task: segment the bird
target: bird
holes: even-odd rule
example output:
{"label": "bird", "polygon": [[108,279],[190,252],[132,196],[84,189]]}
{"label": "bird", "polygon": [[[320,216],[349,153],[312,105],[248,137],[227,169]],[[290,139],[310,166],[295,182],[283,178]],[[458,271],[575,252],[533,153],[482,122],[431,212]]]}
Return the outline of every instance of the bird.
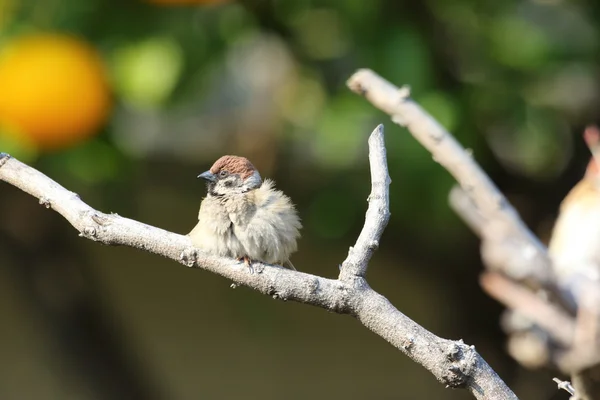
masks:
{"label": "bird", "polygon": [[573,187],[561,203],[559,214],[556,220],[548,246],[548,251],[553,263],[554,270],[558,279],[574,293],[579,292],[581,283],[588,280],[600,281],[600,129],[595,126],[588,126],[584,133],[584,139],[592,154],[583,178]]}
{"label": "bird", "polygon": [[197,176],[206,181],[207,195],[201,202],[197,224],[188,235],[194,247],[211,255],[234,258],[248,267],[249,271],[253,273],[252,262],[257,261],[269,264],[278,264],[296,270],[290,260],[290,255],[297,250],[297,243],[302,225],[297,210],[289,197],[279,190],[275,189],[273,180],[267,179],[263,180],[259,172],[247,158],[233,155],[225,155],[216,160],[209,170]]}

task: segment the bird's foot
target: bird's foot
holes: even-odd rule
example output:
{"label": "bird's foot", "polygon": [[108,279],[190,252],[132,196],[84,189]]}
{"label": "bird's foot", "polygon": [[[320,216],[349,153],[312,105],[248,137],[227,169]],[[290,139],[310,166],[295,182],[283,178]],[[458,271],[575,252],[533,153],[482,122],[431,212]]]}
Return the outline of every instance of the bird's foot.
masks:
{"label": "bird's foot", "polygon": [[246,266],[251,274],[254,274],[254,269],[252,265],[252,261],[248,256],[244,256],[237,259],[238,262],[242,262],[243,261]]}
{"label": "bird's foot", "polygon": [[193,267],[196,263],[197,257],[197,251],[193,248],[188,248],[184,250],[183,250],[181,254],[180,255],[180,261],[185,265],[189,267]]}

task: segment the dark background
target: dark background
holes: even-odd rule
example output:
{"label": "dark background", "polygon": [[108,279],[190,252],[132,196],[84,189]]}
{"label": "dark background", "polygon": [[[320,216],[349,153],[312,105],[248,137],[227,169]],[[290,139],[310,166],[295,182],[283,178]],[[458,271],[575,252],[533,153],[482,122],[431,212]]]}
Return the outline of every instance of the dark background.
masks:
{"label": "dark background", "polygon": [[[404,313],[437,335],[471,343],[521,398],[567,398],[551,380],[555,372],[524,370],[507,356],[498,322],[502,308],[483,294],[477,283],[481,266],[476,239],[449,209],[446,196],[454,181],[406,131],[345,87],[345,81],[357,68],[369,67],[397,85],[410,84],[414,98],[468,147],[533,230],[546,242],[561,199],[583,174],[589,155],[580,137],[585,125],[598,119],[599,4],[592,1],[457,1],[312,0],[234,1],[186,6],[160,6],[139,1],[79,0],[0,0],[0,45],[27,31],[74,33],[100,51],[109,72],[114,103],[110,115],[94,138],[62,151],[31,153],[0,137],[0,150],[9,151],[80,195],[91,206],[183,234],[194,226],[204,186],[194,178],[222,154],[245,155],[296,202],[304,223],[299,251],[291,258],[299,270],[333,278],[361,228],[370,188],[366,139],[377,123],[384,122],[391,179],[391,220],[369,270],[369,283]],[[107,247],[79,238],[66,221],[16,189],[0,184],[0,399],[331,399],[470,398],[467,392],[444,389],[429,373],[350,318],[302,305],[276,301],[243,288],[232,290],[225,279],[132,249]]]}

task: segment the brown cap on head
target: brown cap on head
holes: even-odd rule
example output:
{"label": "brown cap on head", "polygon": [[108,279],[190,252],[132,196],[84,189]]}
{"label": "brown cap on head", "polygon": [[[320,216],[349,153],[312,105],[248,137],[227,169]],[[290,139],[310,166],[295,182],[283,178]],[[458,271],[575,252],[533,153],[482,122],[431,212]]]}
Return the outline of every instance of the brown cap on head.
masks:
{"label": "brown cap on head", "polygon": [[221,171],[224,170],[232,174],[239,174],[242,179],[245,179],[250,176],[255,172],[255,168],[251,162],[247,158],[231,155],[225,155],[218,159],[213,165],[210,169],[210,172],[216,175]]}

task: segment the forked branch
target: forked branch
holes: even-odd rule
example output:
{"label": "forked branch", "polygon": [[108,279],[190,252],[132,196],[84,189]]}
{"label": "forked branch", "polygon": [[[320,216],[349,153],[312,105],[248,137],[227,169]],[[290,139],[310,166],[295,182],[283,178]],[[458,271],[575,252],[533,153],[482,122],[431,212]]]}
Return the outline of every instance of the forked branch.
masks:
{"label": "forked branch", "polygon": [[[572,296],[567,295],[554,273],[552,262],[545,248],[521,220],[517,213],[469,153],[432,117],[410,98],[410,92],[407,87],[399,88],[367,69],[356,71],[347,83],[351,90],[363,96],[375,106],[390,115],[393,121],[407,129],[457,181],[459,185],[450,192],[450,205],[482,240],[481,251],[484,263],[489,272],[484,273],[481,280],[482,287],[491,296],[530,321],[532,327],[539,328],[552,339],[546,351],[553,365],[565,372],[574,373],[573,382],[579,399],[600,398],[600,386],[594,376],[600,368],[598,337],[600,326],[597,283],[590,283],[592,297],[587,311],[583,304],[576,304]],[[594,125],[586,129],[584,137],[597,164],[600,159],[600,129]]]}
{"label": "forked branch", "polygon": [[477,399],[517,399],[514,394],[475,350],[461,341],[443,339],[430,332],[400,312],[384,297],[370,288],[364,277],[370,257],[376,248],[389,218],[389,178],[385,153],[383,126],[379,125],[369,138],[369,154],[372,176],[372,190],[364,227],[355,245],[342,265],[339,279],[329,279],[272,265],[257,263],[253,265],[255,273],[251,275],[246,268],[235,260],[210,256],[195,249],[187,236],[170,232],[113,214],[106,214],[93,209],[76,195],[43,174],[4,153],[0,153],[0,179],[36,197],[42,205],[59,213],[84,237],[104,244],[128,246],[163,256],[190,267],[195,267],[209,271],[277,299],[295,301],[323,308],[337,313],[353,315],[365,326],[431,372],[437,379],[448,387],[468,389]]}

